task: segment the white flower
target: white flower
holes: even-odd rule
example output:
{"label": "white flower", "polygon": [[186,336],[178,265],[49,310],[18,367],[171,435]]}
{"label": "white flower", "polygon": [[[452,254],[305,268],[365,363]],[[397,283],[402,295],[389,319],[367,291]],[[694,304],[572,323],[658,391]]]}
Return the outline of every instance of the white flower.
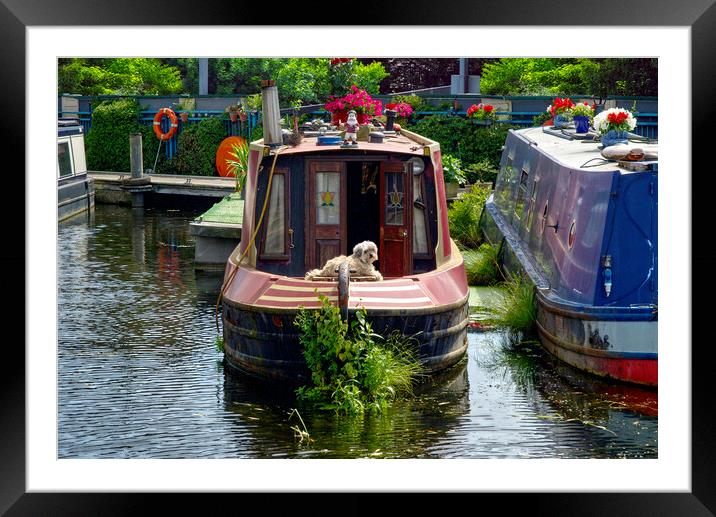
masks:
{"label": "white flower", "polygon": [[610,130],[610,123],[608,119],[608,116],[613,113],[626,113],[627,117],[625,121],[628,131],[632,131],[636,127],[637,119],[633,117],[630,111],[620,108],[610,108],[612,109],[605,110],[594,116],[593,124],[596,130],[603,134]]}

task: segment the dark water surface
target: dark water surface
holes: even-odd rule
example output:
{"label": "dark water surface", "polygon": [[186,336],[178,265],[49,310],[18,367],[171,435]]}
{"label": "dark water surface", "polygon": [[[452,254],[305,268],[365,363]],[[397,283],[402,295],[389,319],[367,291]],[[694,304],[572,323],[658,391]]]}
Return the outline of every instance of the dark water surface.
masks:
{"label": "dark water surface", "polygon": [[[414,398],[395,404],[384,416],[345,417],[298,406],[292,394],[275,385],[252,380],[226,366],[215,346],[214,308],[221,275],[195,272],[192,264],[194,249],[188,223],[197,213],[154,209],[138,215],[129,208],[99,205],[91,216],[79,216],[59,225],[58,306],[59,458],[344,458],[367,457],[408,458],[626,458],[657,457],[657,411],[656,392],[603,383],[552,360],[537,347],[511,348],[500,332],[470,332],[468,356],[453,369],[419,387]],[[304,427],[291,409],[298,407],[312,441],[295,439],[292,426]]]}

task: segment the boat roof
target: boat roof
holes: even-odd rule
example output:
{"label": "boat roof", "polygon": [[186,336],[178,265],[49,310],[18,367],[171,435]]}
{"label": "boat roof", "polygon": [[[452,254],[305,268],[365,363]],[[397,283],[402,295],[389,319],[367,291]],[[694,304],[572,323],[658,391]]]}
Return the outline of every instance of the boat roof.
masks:
{"label": "boat roof", "polygon": [[[281,149],[281,155],[309,153],[338,153],[343,152],[366,151],[377,153],[402,154],[417,156],[423,156],[428,155],[439,148],[439,143],[406,130],[392,135],[387,133],[382,143],[374,143],[363,141],[359,141],[356,146],[349,148],[343,148],[339,145],[318,145],[318,136],[304,136],[300,144],[296,146],[287,146]],[[264,147],[263,139],[251,143],[252,147],[257,146]]]}
{"label": "boat roof", "polygon": [[[570,168],[592,171],[619,171],[625,173],[635,172],[651,168],[659,160],[647,160],[631,162],[606,161],[601,152],[601,143],[593,140],[593,134],[585,138],[576,136],[573,130],[555,130],[551,128],[534,127],[514,131],[519,135],[535,145],[541,151],[549,155],[562,164]],[[654,143],[645,143],[629,142],[629,148],[639,148],[646,152],[658,155],[658,145]]]}

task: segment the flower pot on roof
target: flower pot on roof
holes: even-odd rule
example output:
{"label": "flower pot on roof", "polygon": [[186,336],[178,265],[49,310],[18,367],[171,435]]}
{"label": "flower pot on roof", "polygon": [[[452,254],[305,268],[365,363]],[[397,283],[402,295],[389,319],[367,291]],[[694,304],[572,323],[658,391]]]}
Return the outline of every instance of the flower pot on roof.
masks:
{"label": "flower pot on roof", "polygon": [[603,147],[620,144],[627,144],[628,140],[629,132],[634,130],[636,126],[637,120],[630,111],[622,108],[611,108],[600,113],[594,117],[594,127],[601,135],[601,140]]}
{"label": "flower pot on roof", "polygon": [[593,116],[595,105],[589,105],[587,102],[575,104],[572,110],[572,114],[575,126],[575,132],[578,134],[586,134],[589,130],[590,122]]}
{"label": "flower pot on roof", "polygon": [[496,117],[493,105],[488,105],[481,103],[476,105],[474,104],[467,109],[467,117],[473,124],[483,126],[488,126],[492,125]]}
{"label": "flower pot on roof", "polygon": [[552,115],[553,119],[553,125],[555,129],[563,129],[567,127],[572,118],[572,108],[574,107],[574,103],[568,98],[555,98],[552,103],[547,109],[546,111]]}

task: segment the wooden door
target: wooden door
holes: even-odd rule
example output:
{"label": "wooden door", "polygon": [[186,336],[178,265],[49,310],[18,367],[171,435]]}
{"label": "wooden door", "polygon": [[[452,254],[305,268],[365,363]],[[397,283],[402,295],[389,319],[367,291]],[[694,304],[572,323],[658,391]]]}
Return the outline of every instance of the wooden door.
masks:
{"label": "wooden door", "polygon": [[346,255],[347,247],[347,205],[346,200],[347,180],[345,163],[341,162],[321,161],[309,161],[308,165],[306,207],[307,221],[306,270],[322,267],[329,259],[341,255]]}
{"label": "wooden door", "polygon": [[384,277],[397,277],[412,274],[411,222],[412,210],[411,178],[413,165],[395,160],[381,163],[380,186],[380,198],[381,204],[379,257],[380,271]]}

